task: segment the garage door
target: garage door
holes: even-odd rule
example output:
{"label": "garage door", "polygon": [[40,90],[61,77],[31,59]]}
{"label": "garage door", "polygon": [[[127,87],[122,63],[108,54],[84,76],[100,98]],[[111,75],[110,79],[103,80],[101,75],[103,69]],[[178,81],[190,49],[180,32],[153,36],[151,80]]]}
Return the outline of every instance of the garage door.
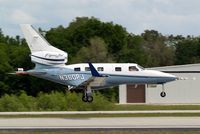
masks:
{"label": "garage door", "polygon": [[130,84],[132,85],[127,85],[127,103],[145,103],[145,85],[138,85]]}

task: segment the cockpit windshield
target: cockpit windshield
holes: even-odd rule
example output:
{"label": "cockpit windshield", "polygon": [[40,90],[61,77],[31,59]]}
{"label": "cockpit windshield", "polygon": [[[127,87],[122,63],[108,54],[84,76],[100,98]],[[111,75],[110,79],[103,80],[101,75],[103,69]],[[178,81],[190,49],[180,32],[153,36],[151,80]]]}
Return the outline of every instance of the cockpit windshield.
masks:
{"label": "cockpit windshield", "polygon": [[139,65],[136,66],[141,70],[145,70],[145,68]]}

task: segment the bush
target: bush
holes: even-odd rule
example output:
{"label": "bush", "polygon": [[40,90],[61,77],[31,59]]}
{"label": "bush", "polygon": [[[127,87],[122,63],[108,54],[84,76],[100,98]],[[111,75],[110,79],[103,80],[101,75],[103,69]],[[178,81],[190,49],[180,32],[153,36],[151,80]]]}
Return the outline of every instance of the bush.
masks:
{"label": "bush", "polygon": [[8,96],[10,95],[7,95],[3,96],[0,100],[0,111],[25,111],[27,110],[24,106],[19,100],[17,96],[12,95]]}
{"label": "bush", "polygon": [[22,93],[21,94],[18,98],[17,96],[19,102],[23,105],[26,111],[36,111],[37,110],[36,106],[37,106],[36,98],[32,97],[33,96],[29,96],[24,92]]}
{"label": "bush", "polygon": [[67,106],[66,104],[66,106],[68,111],[82,111],[88,109],[88,106],[82,102],[82,98],[81,100],[82,96],[81,95],[76,93],[71,93],[70,92],[66,93]]}
{"label": "bush", "polygon": [[56,92],[52,92],[54,93],[48,94],[40,93],[38,97],[37,98],[37,110],[42,111],[62,111],[66,110],[66,103],[67,103],[63,93]]}
{"label": "bush", "polygon": [[103,96],[103,95],[98,92],[96,93],[95,93],[93,97],[94,97],[94,100],[91,104],[91,109],[92,111],[103,110],[112,110],[114,108],[114,104],[109,101],[108,100],[108,99]]}
{"label": "bush", "polygon": [[94,100],[92,103],[88,103],[82,102],[82,94],[79,94],[67,92],[68,93],[53,92],[49,94],[45,93],[41,93],[36,97],[29,96],[22,92],[19,96],[13,95],[5,95],[1,98],[0,99],[0,111],[88,111],[95,110],[93,111],[102,110],[111,110],[114,106],[114,104],[108,101],[108,99],[98,92],[97,92],[93,94]]}

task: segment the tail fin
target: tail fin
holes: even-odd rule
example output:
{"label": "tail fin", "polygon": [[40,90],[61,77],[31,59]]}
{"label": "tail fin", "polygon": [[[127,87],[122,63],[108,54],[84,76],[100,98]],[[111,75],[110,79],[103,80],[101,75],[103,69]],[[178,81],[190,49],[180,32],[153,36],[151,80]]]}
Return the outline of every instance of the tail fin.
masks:
{"label": "tail fin", "polygon": [[48,65],[65,64],[67,61],[67,53],[59,49],[54,47],[47,42],[42,35],[38,32],[29,24],[23,24],[21,25],[20,25],[26,40],[31,51],[31,58],[34,63],[36,63]]}

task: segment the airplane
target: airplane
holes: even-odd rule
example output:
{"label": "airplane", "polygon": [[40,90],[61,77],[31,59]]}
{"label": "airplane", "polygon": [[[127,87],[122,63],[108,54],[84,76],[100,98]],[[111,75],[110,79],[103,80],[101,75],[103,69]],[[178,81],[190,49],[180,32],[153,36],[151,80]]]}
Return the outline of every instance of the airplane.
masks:
{"label": "airplane", "polygon": [[132,84],[130,83],[139,84],[162,84],[162,92],[160,93],[161,97],[165,97],[166,95],[164,87],[164,84],[168,82],[174,81],[178,78],[171,74],[158,71],[145,69],[137,64],[135,63],[85,63],[66,65],[68,58],[68,53],[61,50],[49,44],[45,38],[33,27],[29,23],[20,25],[29,48],[31,52],[31,61],[35,64],[35,68],[31,70],[24,71],[23,68],[18,68],[18,71],[15,72],[15,74],[22,75],[26,74],[54,82],[59,83],[63,85],[68,86],[68,89],[82,89],[83,93],[82,101],[87,102],[92,102],[93,100],[92,91],[110,87],[117,86],[123,84]]}

